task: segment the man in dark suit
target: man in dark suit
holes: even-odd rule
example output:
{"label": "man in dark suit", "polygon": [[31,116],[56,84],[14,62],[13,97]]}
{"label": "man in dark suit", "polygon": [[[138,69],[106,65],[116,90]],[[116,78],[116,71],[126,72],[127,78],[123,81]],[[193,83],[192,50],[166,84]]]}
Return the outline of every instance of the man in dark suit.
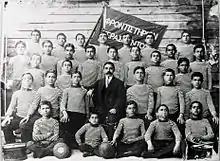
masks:
{"label": "man in dark suit", "polygon": [[106,62],[103,67],[104,78],[97,81],[94,86],[93,99],[95,107],[95,108],[100,114],[100,123],[105,123],[106,121],[106,116],[109,122],[118,122],[120,118],[122,118],[123,117],[125,113],[126,93],[124,86],[124,83],[120,80],[114,77],[113,72],[114,74],[115,68],[114,64],[110,62]]}

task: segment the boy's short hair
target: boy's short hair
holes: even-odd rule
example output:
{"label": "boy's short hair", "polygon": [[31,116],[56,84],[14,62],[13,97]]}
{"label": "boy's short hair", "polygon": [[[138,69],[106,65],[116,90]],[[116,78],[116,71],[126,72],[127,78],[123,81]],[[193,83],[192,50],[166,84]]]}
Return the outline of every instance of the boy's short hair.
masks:
{"label": "boy's short hair", "polygon": [[171,72],[173,75],[175,79],[175,71],[173,69],[169,68],[165,69],[165,71],[163,73],[163,75],[164,77],[167,72]]}
{"label": "boy's short hair", "polygon": [[39,34],[40,39],[41,38],[41,34],[40,30],[35,29],[31,31],[31,36],[33,33],[34,32],[40,33]]}
{"label": "boy's short hair", "polygon": [[[89,119],[91,116],[92,115],[97,115],[99,119],[99,117],[100,115],[98,111],[94,110],[92,110],[89,115]],[[91,110],[93,108],[92,106]]]}
{"label": "boy's short hair", "polygon": [[193,49],[194,54],[195,53],[196,49],[201,48],[203,52],[203,54],[201,56],[202,59],[205,59],[205,47],[201,44],[197,44],[199,45],[195,45]]}
{"label": "boy's short hair", "polygon": [[159,111],[160,107],[164,106],[165,108],[166,106],[166,110],[167,110],[169,114],[169,109],[167,105],[166,104],[162,104],[157,107],[155,112],[157,113]]}
{"label": "boy's short hair", "polygon": [[48,74],[51,73],[55,74],[56,78],[57,77],[57,73],[56,70],[52,69],[50,69],[45,72],[45,76],[46,78]]}
{"label": "boy's short hair", "polygon": [[136,102],[133,100],[129,100],[127,103],[126,109],[129,105],[134,105],[134,107],[137,111],[138,110],[138,106],[137,102]]}
{"label": "boy's short hair", "polygon": [[85,53],[88,48],[93,48],[91,49],[95,52],[93,53],[96,53],[96,48],[94,46],[90,45],[89,45],[85,47]]}
{"label": "boy's short hair", "polygon": [[175,54],[177,51],[177,49],[175,45],[173,44],[168,44],[166,47],[166,53],[169,46],[172,46],[174,48]]}
{"label": "boy's short hair", "polygon": [[61,66],[63,67],[64,63],[66,62],[70,63],[71,69],[72,67],[73,66],[71,61],[69,60],[65,60],[63,61]]}
{"label": "boy's short hair", "polygon": [[76,40],[78,36],[82,36],[85,40],[85,36],[81,33],[77,33],[75,37]]}
{"label": "boy's short hair", "polygon": [[42,105],[46,105],[51,109],[52,109],[52,105],[50,101],[44,100],[45,101],[41,101],[40,105],[40,109]]}
{"label": "boy's short hair", "polygon": [[46,40],[42,42],[42,46],[43,48],[45,43],[50,43],[52,46],[53,48],[53,44],[51,40]]}
{"label": "boy's short hair", "polygon": [[179,67],[179,65],[183,62],[187,62],[186,63],[188,67],[190,66],[190,62],[188,58],[184,57],[183,58],[179,58],[177,63]]}
{"label": "boy's short hair", "polygon": [[66,40],[67,36],[63,33],[58,33],[56,37],[58,39],[59,36],[63,36]]}
{"label": "boy's short hair", "polygon": [[25,42],[20,40],[21,41],[16,42],[15,47],[16,49],[18,45],[21,44],[26,48],[26,43]]}
{"label": "boy's short hair", "polygon": [[202,73],[198,72],[193,72],[191,76],[191,80],[193,80],[194,77],[200,77],[200,78],[203,83],[204,78]]}
{"label": "boy's short hair", "polygon": [[118,49],[114,46],[109,46],[107,49],[107,53],[109,53],[110,49],[114,49],[118,55]]}
{"label": "boy's short hair", "polygon": [[155,41],[155,36],[152,32],[148,32],[145,37],[145,40],[148,35],[152,35],[152,36]]}
{"label": "boy's short hair", "polygon": [[143,72],[145,76],[145,68],[142,66],[138,66],[134,68],[133,73],[134,75],[136,71],[140,69],[143,71]]}
{"label": "boy's short hair", "polygon": [[201,111],[203,111],[203,106],[201,102],[197,101],[192,101],[194,102],[191,102],[189,109],[191,109],[193,104],[196,103],[198,103]]}
{"label": "boy's short hair", "polygon": [[139,46],[133,45],[131,46],[130,47],[130,53],[132,50],[132,48],[136,47],[138,50],[140,54],[141,52],[141,50]]}
{"label": "boy's short hair", "polygon": [[107,64],[108,64],[112,66],[114,71],[115,71],[115,66],[112,62],[108,61],[104,63],[103,67],[104,69]]}
{"label": "boy's short hair", "polygon": [[72,75],[77,74],[79,75],[82,80],[82,73],[80,71],[76,71],[72,73]]}
{"label": "boy's short hair", "polygon": [[191,33],[189,31],[183,30],[181,34],[181,39],[184,33],[190,34],[189,35],[191,38]]}
{"label": "boy's short hair", "polygon": [[203,106],[201,102],[197,101],[193,101],[190,105],[189,109],[191,110],[193,105],[193,104],[197,103],[198,104],[200,109],[200,113],[198,114],[201,119],[203,112]]}
{"label": "boy's short hair", "polygon": [[67,47],[70,47],[74,50],[72,51],[75,51],[75,47],[72,43],[68,43],[64,46],[64,50],[66,50]]}
{"label": "boy's short hair", "polygon": [[25,75],[30,75],[33,83],[34,79],[34,78],[32,74],[28,72],[27,73],[23,73],[21,77],[21,81]]}
{"label": "boy's short hair", "polygon": [[155,50],[151,53],[150,58],[152,58],[153,53],[158,53],[159,55],[160,61],[161,59],[161,52],[157,50]]}
{"label": "boy's short hair", "polygon": [[107,36],[107,32],[105,31],[101,31],[99,35],[104,34]]}

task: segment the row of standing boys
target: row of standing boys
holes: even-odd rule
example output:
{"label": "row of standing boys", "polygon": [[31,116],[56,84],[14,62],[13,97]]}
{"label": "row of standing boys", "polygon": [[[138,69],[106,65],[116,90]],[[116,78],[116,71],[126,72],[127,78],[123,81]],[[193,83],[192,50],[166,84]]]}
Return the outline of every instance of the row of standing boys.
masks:
{"label": "row of standing boys", "polygon": [[[131,40],[131,35],[127,34],[123,34],[123,47],[119,49],[105,44],[108,38],[105,32],[100,33],[98,41],[101,45],[97,46],[88,45],[84,48],[85,36],[81,34],[76,35],[76,45],[66,42],[67,38],[65,34],[61,33],[57,34],[57,44],[55,48],[50,40],[42,41],[42,47],[40,43],[41,33],[38,29],[31,32],[32,39],[27,45],[22,41],[18,41],[15,46],[16,54],[12,54],[10,58],[6,63],[7,67],[8,76],[7,88],[12,90],[13,94],[2,126],[5,135],[6,143],[16,142],[12,131],[19,127],[21,127],[22,141],[27,142],[32,140],[39,141],[39,137],[34,137],[39,131],[35,130],[42,128],[44,132],[48,132],[48,143],[58,139],[56,132],[56,137],[52,137],[50,133],[50,127],[55,125],[54,120],[46,123],[43,120],[33,123],[40,118],[42,101],[48,101],[52,104],[51,115],[54,119],[59,120],[59,134],[69,146],[71,148],[78,148],[81,143],[79,135],[85,131],[85,142],[91,143],[92,149],[81,145],[80,149],[85,152],[84,156],[92,155],[96,145],[92,139],[93,136],[99,143],[99,136],[86,135],[88,131],[93,132],[98,135],[96,127],[101,127],[92,125],[94,116],[99,116],[99,123],[104,124],[104,130],[107,134],[103,141],[107,138],[115,144],[120,134],[124,135],[118,144],[118,157],[133,155],[141,155],[140,147],[136,146],[145,138],[148,151],[156,150],[161,151],[161,147],[170,145],[173,154],[180,150],[180,145],[176,144],[181,140],[181,135],[192,140],[198,136],[209,135],[202,141],[218,139],[218,107],[217,102],[213,102],[212,98],[216,97],[216,89],[219,82],[216,75],[218,68],[218,53],[212,45],[211,47],[212,51],[209,55],[205,53],[205,49],[203,45],[195,45],[191,44],[190,33],[184,31],[181,35],[181,39],[175,44],[168,44],[164,54],[152,47],[154,42],[154,34],[148,33],[145,40],[147,47],[141,50],[138,46],[130,46]],[[101,94],[108,96],[112,92],[110,86],[113,74],[120,83],[118,91],[113,99],[118,99],[119,107],[116,107],[117,101],[107,99],[107,103],[100,103],[100,99],[97,91],[99,86],[97,82],[103,79],[105,86],[101,90]],[[163,126],[167,127],[169,132],[164,132],[164,136],[155,135],[156,140],[169,140],[171,144],[164,142],[156,143],[162,146],[155,148],[155,143],[149,142],[152,134],[164,131]],[[195,119],[189,114],[193,112],[193,104],[197,104],[203,116]],[[166,153],[154,154],[154,157],[166,156],[170,151]],[[143,152],[141,156],[146,157],[153,156],[147,152]],[[199,118],[201,123],[196,124],[192,121]],[[199,124],[203,130],[196,128],[191,127]],[[169,115],[164,114],[159,110],[166,111]],[[173,137],[169,136],[170,130],[174,135]],[[196,129],[199,131],[189,131],[192,129]],[[33,132],[33,126],[37,127]],[[90,123],[85,124],[87,119]],[[206,126],[210,126],[213,128],[206,128]],[[175,143],[171,140],[178,140]],[[171,121],[167,121],[168,116]],[[195,132],[195,136],[191,133]],[[139,151],[135,151],[138,147]]]}

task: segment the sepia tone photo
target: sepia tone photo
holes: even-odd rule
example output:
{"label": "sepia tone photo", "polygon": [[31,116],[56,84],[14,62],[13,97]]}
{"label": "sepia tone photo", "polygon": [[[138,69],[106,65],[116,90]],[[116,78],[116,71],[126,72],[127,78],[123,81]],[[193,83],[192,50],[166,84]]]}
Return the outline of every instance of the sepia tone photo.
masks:
{"label": "sepia tone photo", "polygon": [[99,161],[110,160],[117,161],[124,160],[133,161],[144,160],[148,161],[155,160],[175,161],[186,160],[200,160],[215,161],[219,160],[219,31],[220,5],[218,0],[7,0],[0,2],[0,35],[0,39],[1,121],[0,134],[1,160],[9,161],[22,160],[86,160]]}

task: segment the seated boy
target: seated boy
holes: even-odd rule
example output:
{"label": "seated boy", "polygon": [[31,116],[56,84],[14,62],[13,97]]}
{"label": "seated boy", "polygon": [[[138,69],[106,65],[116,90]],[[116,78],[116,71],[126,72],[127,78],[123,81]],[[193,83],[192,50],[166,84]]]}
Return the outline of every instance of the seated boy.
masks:
{"label": "seated boy", "polygon": [[168,157],[179,156],[180,152],[180,147],[181,139],[182,137],[178,128],[175,122],[171,121],[168,116],[169,114],[169,110],[167,106],[163,104],[156,109],[156,112],[157,120],[153,121],[150,125],[145,135],[145,140],[147,143],[147,152],[143,152],[142,155],[145,158],[164,158]]}
{"label": "seated boy", "polygon": [[[103,142],[107,142],[108,140],[108,138],[104,129],[99,123],[99,117],[98,113],[94,112],[93,111],[90,115],[89,119],[89,123],[87,123],[82,127],[79,129],[75,135],[76,142],[78,143],[80,151],[83,152],[83,157],[85,157],[95,155],[100,156],[98,149],[101,143]],[[81,138],[83,135],[84,133],[84,144],[81,139]]]}
{"label": "seated boy", "polygon": [[[114,144],[115,144],[117,140],[117,157],[137,156],[140,156],[142,151],[143,151],[145,143],[144,144],[144,139],[145,129],[144,122],[143,120],[136,117],[136,114],[138,110],[138,106],[136,102],[132,100],[127,103],[126,114],[126,118],[124,118],[120,120],[117,128],[114,134],[113,139],[111,143]],[[122,138],[119,137],[122,136]]]}
{"label": "seated boy", "polygon": [[42,101],[39,109],[39,113],[43,116],[42,117],[35,121],[33,131],[33,141],[28,142],[27,147],[30,151],[34,152],[33,158],[41,158],[45,156],[52,155],[53,153],[53,149],[54,145],[60,141],[62,140],[60,139],[59,138],[59,122],[55,119],[51,117],[51,112],[52,106],[50,102],[48,101]]}
{"label": "seated boy", "polygon": [[[34,80],[32,75],[30,73],[26,73],[24,74],[23,74],[21,82],[21,89],[13,93],[10,104],[7,110],[5,119],[4,120],[2,123],[2,129],[4,133],[6,143],[14,143],[15,141],[15,137],[13,134],[13,130],[15,130],[19,128],[22,119],[27,116],[27,112],[30,107],[30,106],[34,99],[36,94],[36,92],[31,89],[32,84]],[[26,140],[28,133],[25,133],[25,131],[21,130],[21,138],[22,142],[26,142]]]}
{"label": "seated boy", "polygon": [[[202,114],[203,108],[201,103],[197,101],[195,101],[191,103],[190,108],[190,120],[189,118],[186,122],[186,127],[185,132],[187,143],[188,141],[189,148],[188,152],[189,158],[193,157],[193,152],[192,145],[195,145],[202,146],[206,144],[213,143],[209,141],[213,141],[214,137],[214,133],[213,132],[210,124],[208,120],[202,117]],[[201,155],[200,157],[202,157]]]}

